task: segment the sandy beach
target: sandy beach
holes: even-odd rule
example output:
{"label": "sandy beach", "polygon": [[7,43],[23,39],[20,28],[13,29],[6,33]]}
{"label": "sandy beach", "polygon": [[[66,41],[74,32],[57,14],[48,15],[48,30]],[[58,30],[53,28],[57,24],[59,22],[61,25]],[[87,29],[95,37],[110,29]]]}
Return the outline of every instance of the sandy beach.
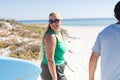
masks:
{"label": "sandy beach", "polygon": [[[68,26],[67,31],[68,29],[68,34],[72,37],[74,38],[68,38],[67,40],[68,50],[69,48],[72,52],[73,53],[67,52],[65,56],[65,57],[67,61],[70,66],[74,71],[75,72],[71,72],[66,66],[66,75],[68,79],[69,80],[88,80],[88,68],[89,60],[91,53],[91,49],[99,32],[104,28],[102,27],[71,27],[69,28]],[[100,63],[98,63],[98,65],[96,73],[95,80],[100,80]]]}
{"label": "sandy beach", "polygon": [[[69,34],[70,37],[68,38],[69,37],[65,37],[66,42],[68,47],[68,50],[66,54],[65,53],[65,58],[68,64],[73,71],[71,71],[66,65],[65,71],[66,77],[67,75],[68,80],[88,80],[88,68],[89,60],[91,53],[91,49],[99,32],[103,29],[105,28],[103,27],[86,27],[88,26],[84,27],[76,27],[70,26],[72,27],[61,27],[65,29],[66,29],[68,34]],[[95,80],[100,80],[100,62],[99,62],[98,61],[98,65],[95,77]],[[39,65],[39,62],[36,63]],[[40,78],[37,80],[41,80]],[[100,61],[100,58],[99,60]]]}

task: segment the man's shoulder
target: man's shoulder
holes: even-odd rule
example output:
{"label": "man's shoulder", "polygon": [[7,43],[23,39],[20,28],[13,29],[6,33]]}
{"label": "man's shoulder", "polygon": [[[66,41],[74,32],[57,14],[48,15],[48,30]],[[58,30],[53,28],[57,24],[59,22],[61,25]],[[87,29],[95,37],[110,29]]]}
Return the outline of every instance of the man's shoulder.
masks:
{"label": "man's shoulder", "polygon": [[114,29],[115,25],[116,24],[112,24],[110,25],[105,28],[99,33],[100,35],[108,33],[107,34],[109,33]]}

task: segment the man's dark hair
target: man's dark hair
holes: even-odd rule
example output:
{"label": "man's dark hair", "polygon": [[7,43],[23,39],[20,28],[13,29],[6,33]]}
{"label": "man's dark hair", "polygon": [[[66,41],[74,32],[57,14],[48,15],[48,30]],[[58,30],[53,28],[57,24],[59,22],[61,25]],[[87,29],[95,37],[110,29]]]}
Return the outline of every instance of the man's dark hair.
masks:
{"label": "man's dark hair", "polygon": [[120,0],[115,6],[114,10],[114,14],[117,19],[120,20]]}

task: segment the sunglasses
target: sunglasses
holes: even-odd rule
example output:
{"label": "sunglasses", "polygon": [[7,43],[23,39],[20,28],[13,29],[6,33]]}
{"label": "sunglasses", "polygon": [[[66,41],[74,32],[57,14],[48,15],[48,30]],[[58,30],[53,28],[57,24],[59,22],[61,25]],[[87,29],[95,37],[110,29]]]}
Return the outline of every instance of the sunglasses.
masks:
{"label": "sunglasses", "polygon": [[57,23],[61,20],[57,19],[54,19],[56,20],[49,20],[49,22],[50,24]]}

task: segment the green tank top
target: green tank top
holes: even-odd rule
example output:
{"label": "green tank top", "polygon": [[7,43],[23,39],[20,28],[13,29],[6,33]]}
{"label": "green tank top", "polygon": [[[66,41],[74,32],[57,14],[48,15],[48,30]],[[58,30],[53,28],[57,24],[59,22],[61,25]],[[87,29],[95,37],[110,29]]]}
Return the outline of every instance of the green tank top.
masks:
{"label": "green tank top", "polygon": [[[64,55],[67,50],[67,48],[65,42],[59,40],[59,39],[56,34],[53,30],[48,31],[45,35],[46,36],[48,34],[54,34],[57,40],[56,45],[54,57],[55,63],[57,65],[63,64],[65,62]],[[42,42],[42,50],[43,54],[42,63],[47,64],[48,64],[48,62],[46,58],[46,48],[44,42]],[[44,40],[44,37],[43,38]]]}

